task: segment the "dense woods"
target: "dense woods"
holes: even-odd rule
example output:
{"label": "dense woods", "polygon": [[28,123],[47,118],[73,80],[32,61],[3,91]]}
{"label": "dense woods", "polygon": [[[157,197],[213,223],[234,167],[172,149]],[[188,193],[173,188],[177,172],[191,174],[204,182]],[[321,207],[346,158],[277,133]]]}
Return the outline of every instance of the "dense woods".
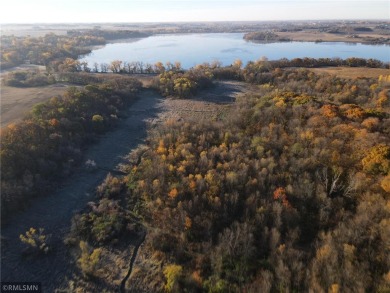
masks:
{"label": "dense woods", "polygon": [[28,63],[48,66],[52,62],[55,64],[67,58],[76,59],[81,55],[91,53],[91,46],[98,45],[105,45],[107,40],[129,38],[135,38],[146,37],[150,34],[126,30],[121,31],[97,30],[68,31],[68,35],[57,35],[53,33],[49,33],[42,37],[34,37],[28,36],[22,37],[2,35],[1,40],[2,47],[1,54],[1,65],[2,69],[10,68],[23,63]]}
{"label": "dense woods", "polygon": [[[99,202],[75,219],[72,236],[90,245],[88,256],[98,253],[103,245],[114,246],[119,236],[135,230],[140,224],[148,231],[143,247],[142,261],[133,277],[136,281],[132,288],[138,292],[386,292],[390,287],[389,271],[390,215],[389,203],[390,145],[389,84],[387,79],[344,79],[329,75],[317,75],[307,69],[256,69],[250,64],[243,70],[238,63],[235,70],[243,79],[258,85],[256,93],[241,97],[232,108],[230,115],[217,121],[170,121],[150,131],[147,149],[142,151],[139,160],[128,166],[128,175],[122,178],[109,176],[98,189]],[[101,278],[105,263],[95,259],[95,270],[88,270],[86,278]],[[211,73],[221,78],[220,68],[215,68]],[[178,91],[170,94],[181,96]]]}
{"label": "dense woods", "polygon": [[270,31],[266,31],[264,32],[254,32],[248,33],[244,35],[244,39],[249,41],[268,42],[287,42],[291,41],[291,40],[287,38],[283,38],[279,36],[275,33]]}
{"label": "dense woods", "polygon": [[129,38],[142,38],[146,37],[150,35],[149,33],[136,31],[132,30],[107,30],[97,29],[93,29],[91,30],[68,30],[67,35],[71,36],[72,37],[78,37],[86,35],[89,35],[95,37],[102,38],[106,40],[115,40]]}
{"label": "dense woods", "polygon": [[2,164],[1,189],[1,213],[2,219],[6,219],[10,213],[27,205],[34,197],[45,194],[55,186],[59,179],[70,174],[72,168],[79,163],[82,156],[82,151],[88,144],[97,139],[98,135],[113,127],[123,114],[125,109],[134,98],[141,85],[136,79],[125,77],[99,79],[100,83],[88,83],[89,80],[79,78],[79,83],[84,84],[84,87],[70,87],[63,96],[53,97],[47,102],[35,105],[28,117],[22,122],[15,124],[10,124],[1,131],[1,160]]}
{"label": "dense woods", "polygon": [[8,68],[27,62],[40,65],[47,65],[52,61],[67,58],[72,58],[76,59],[80,55],[90,53],[90,49],[86,46],[104,44],[105,40],[101,37],[87,36],[86,35],[73,37],[54,35],[56,34],[48,34],[43,37],[34,38],[29,36],[25,37],[7,36],[1,36],[2,49],[1,54],[1,65],[3,69]]}

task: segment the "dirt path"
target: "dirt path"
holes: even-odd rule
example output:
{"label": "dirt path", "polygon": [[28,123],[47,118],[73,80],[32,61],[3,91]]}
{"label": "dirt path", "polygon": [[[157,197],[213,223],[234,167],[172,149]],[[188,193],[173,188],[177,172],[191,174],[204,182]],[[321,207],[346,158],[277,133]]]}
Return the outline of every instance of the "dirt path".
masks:
{"label": "dirt path", "polygon": [[[44,292],[53,292],[65,278],[70,276],[72,264],[68,261],[72,260],[62,240],[69,230],[71,219],[75,212],[85,207],[87,202],[94,200],[94,190],[107,175],[107,171],[98,169],[92,173],[82,168],[74,172],[72,177],[66,180],[65,185],[52,195],[36,200],[32,206],[27,210],[14,216],[9,225],[2,230],[1,281],[42,281]],[[89,159],[94,160],[99,167],[113,169],[122,161],[124,156],[128,154],[130,150],[138,145],[146,136],[146,127],[147,119],[153,119],[161,109],[159,105],[162,97],[151,91],[144,91],[141,96],[132,106],[129,110],[129,116],[118,129],[105,135],[100,142],[89,149],[85,156],[85,160]],[[50,245],[52,249],[48,255],[24,260],[20,254],[24,247],[18,237],[31,227],[40,228],[45,228],[45,234],[51,234]]]}
{"label": "dirt path", "polygon": [[[127,154],[146,138],[147,126],[157,125],[166,119],[200,119],[205,116],[216,115],[225,111],[236,95],[247,90],[242,83],[234,82],[223,82],[210,90],[202,92],[196,98],[189,100],[176,100],[164,99],[154,91],[146,90],[141,93],[140,97],[130,108],[128,117],[116,131],[107,134],[95,145],[88,150],[84,158],[94,160],[99,168],[92,173],[82,168],[76,170],[71,178],[67,179],[64,185],[60,189],[50,196],[38,199],[29,209],[14,216],[9,225],[2,230],[2,246],[1,273],[2,281],[33,281],[42,282],[44,292],[53,292],[55,288],[62,286],[67,279],[72,279],[72,275],[75,265],[69,251],[63,242],[64,236],[68,233],[73,215],[84,208],[89,201],[95,200],[94,191],[107,174],[107,169],[114,169],[123,159]],[[31,227],[45,229],[45,234],[51,235],[50,243],[51,249],[48,255],[23,260],[21,254],[24,247],[18,236],[26,231]]]}

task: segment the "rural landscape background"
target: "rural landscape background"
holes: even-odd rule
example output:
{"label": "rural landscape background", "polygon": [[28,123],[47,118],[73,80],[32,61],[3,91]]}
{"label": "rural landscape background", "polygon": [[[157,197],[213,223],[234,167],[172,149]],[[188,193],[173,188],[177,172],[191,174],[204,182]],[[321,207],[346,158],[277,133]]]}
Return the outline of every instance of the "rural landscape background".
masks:
{"label": "rural landscape background", "polygon": [[159,1],[86,0],[80,1],[17,0],[2,4],[0,13],[1,29],[1,285],[38,281],[45,292],[390,292],[390,5],[388,1],[271,1],[261,0]]}

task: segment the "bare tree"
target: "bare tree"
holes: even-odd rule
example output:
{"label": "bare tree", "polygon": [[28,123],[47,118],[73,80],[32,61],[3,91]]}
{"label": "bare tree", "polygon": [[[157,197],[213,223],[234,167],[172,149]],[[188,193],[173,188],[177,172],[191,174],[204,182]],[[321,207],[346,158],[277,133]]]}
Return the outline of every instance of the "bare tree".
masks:
{"label": "bare tree", "polygon": [[100,65],[96,62],[95,62],[93,66],[94,66],[93,69],[93,70],[95,73],[99,72],[98,66]]}
{"label": "bare tree", "polygon": [[102,63],[100,64],[101,72],[106,73],[108,72],[109,65],[106,63]]}

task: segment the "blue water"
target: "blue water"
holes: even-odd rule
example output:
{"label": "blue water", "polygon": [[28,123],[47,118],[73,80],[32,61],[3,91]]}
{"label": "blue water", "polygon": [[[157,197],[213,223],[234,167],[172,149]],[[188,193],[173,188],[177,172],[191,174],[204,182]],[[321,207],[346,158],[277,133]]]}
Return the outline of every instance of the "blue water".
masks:
{"label": "blue water", "polygon": [[259,59],[264,56],[271,60],[286,58],[290,59],[307,57],[316,58],[329,58],[338,57],[343,59],[351,57],[366,58],[372,58],[380,60],[384,62],[390,62],[390,46],[382,45],[372,45],[332,42],[315,43],[311,42],[263,43],[256,43],[245,41],[242,33],[219,33],[215,34],[158,35],[130,42],[113,43],[92,51],[93,52],[80,60],[87,61],[90,67],[95,63],[109,63],[114,60],[129,61],[127,62],[138,61],[153,64],[159,61],[166,63],[180,61],[183,68],[187,69],[201,63],[207,62],[220,61],[224,65],[230,65],[237,59],[241,59],[245,65],[249,61],[254,61]]}

